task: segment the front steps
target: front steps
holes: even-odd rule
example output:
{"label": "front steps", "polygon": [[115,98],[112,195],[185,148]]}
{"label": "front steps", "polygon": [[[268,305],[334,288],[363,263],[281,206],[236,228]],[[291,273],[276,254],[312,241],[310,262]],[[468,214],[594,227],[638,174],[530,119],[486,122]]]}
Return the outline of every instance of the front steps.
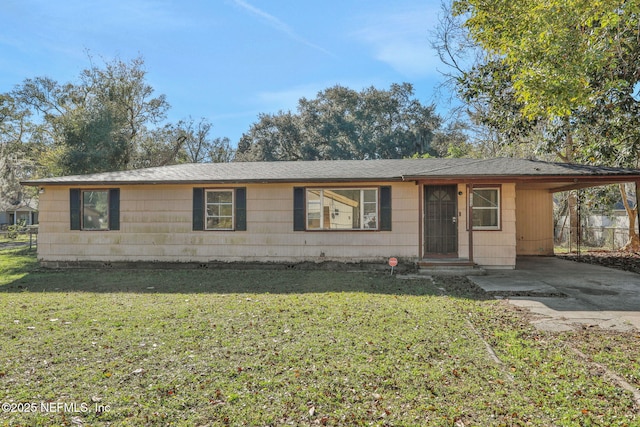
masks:
{"label": "front steps", "polygon": [[423,259],[417,262],[418,272],[422,274],[436,276],[458,276],[481,275],[486,275],[486,270],[467,259],[459,258],[435,258],[433,259]]}

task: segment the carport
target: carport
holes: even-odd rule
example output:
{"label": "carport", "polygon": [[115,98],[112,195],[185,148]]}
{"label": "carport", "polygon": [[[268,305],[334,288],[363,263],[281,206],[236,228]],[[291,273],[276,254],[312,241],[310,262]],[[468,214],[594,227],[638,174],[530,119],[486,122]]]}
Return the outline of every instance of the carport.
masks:
{"label": "carport", "polygon": [[[530,177],[520,180],[516,183],[517,196],[516,201],[516,253],[519,257],[532,255],[541,256],[553,256],[555,244],[554,238],[555,234],[553,214],[553,194],[615,184],[634,184],[637,188],[640,181],[640,171],[601,167],[591,168],[583,165],[563,165],[568,168],[576,171],[581,171],[582,175],[564,175],[537,177]],[[580,198],[575,194],[570,200],[569,212],[571,233],[577,233],[580,222]],[[631,226],[638,222],[638,212],[635,217],[630,219]]]}

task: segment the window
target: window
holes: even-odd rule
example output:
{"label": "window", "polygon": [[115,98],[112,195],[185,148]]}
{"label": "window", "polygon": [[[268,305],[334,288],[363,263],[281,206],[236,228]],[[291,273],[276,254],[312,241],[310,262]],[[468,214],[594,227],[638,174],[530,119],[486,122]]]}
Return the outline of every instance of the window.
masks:
{"label": "window", "polygon": [[234,227],[233,207],[234,203],[233,191],[229,190],[206,190],[206,230],[232,230]]}
{"label": "window", "polygon": [[82,191],[82,230],[107,230],[109,225],[108,198],[108,191],[104,190],[94,190],[90,191]]}
{"label": "window", "polygon": [[215,189],[193,188],[193,230],[217,230],[221,231],[228,230],[242,231],[246,230],[246,188],[241,187],[233,189]]}
{"label": "window", "polygon": [[378,230],[378,189],[372,189],[307,189],[306,193],[307,203],[306,230],[313,230],[327,229],[332,230],[358,230],[365,229]]}
{"label": "window", "polygon": [[90,190],[70,189],[70,228],[73,230],[87,230],[91,231],[108,230],[118,230],[120,227],[119,214],[119,189],[94,189]]}
{"label": "window", "polygon": [[473,225],[474,229],[483,230],[496,230],[500,229],[500,188],[474,188],[472,204],[473,208]]}

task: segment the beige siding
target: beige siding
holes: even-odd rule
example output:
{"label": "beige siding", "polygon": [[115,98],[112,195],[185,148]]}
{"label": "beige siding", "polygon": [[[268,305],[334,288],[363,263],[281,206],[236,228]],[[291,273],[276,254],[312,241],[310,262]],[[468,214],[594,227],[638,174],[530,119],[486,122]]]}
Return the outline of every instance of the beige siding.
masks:
{"label": "beige siding", "polygon": [[[40,232],[38,250],[41,261],[157,261],[161,262],[264,261],[378,260],[382,261],[391,256],[415,260],[418,256],[419,241],[418,232],[418,186],[413,183],[397,183],[392,186],[392,232],[366,231],[293,231],[293,184],[259,184],[247,185],[247,231],[192,231],[192,185],[133,185],[120,187],[120,231],[70,231],[69,187],[47,186],[40,199]],[[230,188],[230,186],[211,187]]]}
{"label": "beige siding", "polygon": [[[503,268],[515,268],[516,258],[516,217],[515,184],[507,183],[501,185],[501,230],[473,230],[473,259],[475,263],[488,267]],[[459,191],[464,194],[458,198],[459,215],[459,257],[464,258],[469,258],[469,233],[467,229],[468,212],[467,205],[466,185],[459,185]]]}
{"label": "beige siding", "polygon": [[[184,262],[235,261],[289,262],[334,260],[349,261],[383,261],[392,256],[407,260],[417,260],[420,253],[419,221],[421,185],[413,183],[393,183],[392,188],[392,231],[293,231],[293,184],[247,184],[247,231],[192,231],[192,185],[133,185],[120,187],[120,231],[70,231],[69,187],[47,186],[40,199],[39,258],[43,261],[101,261],[105,262],[128,261]],[[516,215],[520,222],[535,219],[540,214],[541,200],[551,201],[532,191],[518,192],[519,200],[516,204],[516,184],[501,184],[501,229],[496,231],[473,230],[474,261],[484,266],[510,268],[515,267],[516,241],[520,252],[523,242],[538,239],[536,232],[545,237],[544,227],[533,224],[525,234],[519,225],[516,233]],[[460,183],[458,200],[459,220],[459,257],[469,257],[467,222],[466,185]],[[321,187],[324,185],[299,183],[295,186]],[[210,186],[210,188],[233,188],[228,186]]]}
{"label": "beige siding", "polygon": [[526,190],[518,189],[516,201],[516,214],[518,219],[517,226],[517,255],[553,255],[554,251],[553,232],[553,203],[552,194],[543,189],[533,190]]}

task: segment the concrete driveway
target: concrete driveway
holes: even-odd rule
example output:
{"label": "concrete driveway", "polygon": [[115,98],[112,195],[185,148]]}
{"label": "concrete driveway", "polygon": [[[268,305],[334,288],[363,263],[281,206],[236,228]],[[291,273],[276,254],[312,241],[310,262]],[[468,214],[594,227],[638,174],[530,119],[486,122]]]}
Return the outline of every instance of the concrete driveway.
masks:
{"label": "concrete driveway", "polygon": [[515,270],[489,270],[485,276],[469,276],[468,278],[486,291],[498,297],[508,298],[509,302],[516,306],[525,308],[537,315],[533,323],[540,330],[563,331],[586,327],[598,326],[606,330],[615,330],[628,331],[633,329],[640,330],[640,278],[639,274],[551,257],[523,257],[518,259]]}

